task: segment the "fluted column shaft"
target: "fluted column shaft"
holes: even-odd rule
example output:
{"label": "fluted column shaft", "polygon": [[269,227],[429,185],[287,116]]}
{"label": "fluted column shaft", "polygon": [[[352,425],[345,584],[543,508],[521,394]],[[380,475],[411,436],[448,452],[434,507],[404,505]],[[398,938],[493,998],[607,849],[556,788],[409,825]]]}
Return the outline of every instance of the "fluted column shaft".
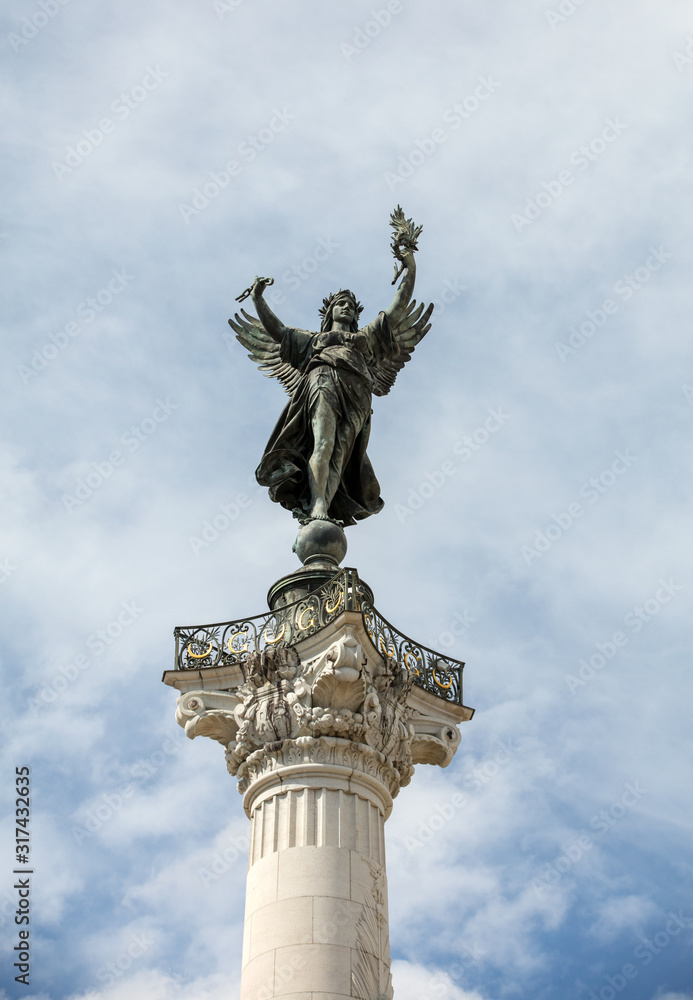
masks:
{"label": "fluted column shaft", "polygon": [[260,751],[266,771],[250,780],[243,800],[251,825],[244,935],[241,1000],[312,1000],[319,992],[322,1000],[359,997],[372,1000],[389,991],[390,970],[384,835],[384,822],[393,802],[380,773],[388,767],[382,755],[366,747],[338,738],[308,739],[302,747],[289,746],[288,753],[305,760],[288,763],[286,747],[281,755]]}

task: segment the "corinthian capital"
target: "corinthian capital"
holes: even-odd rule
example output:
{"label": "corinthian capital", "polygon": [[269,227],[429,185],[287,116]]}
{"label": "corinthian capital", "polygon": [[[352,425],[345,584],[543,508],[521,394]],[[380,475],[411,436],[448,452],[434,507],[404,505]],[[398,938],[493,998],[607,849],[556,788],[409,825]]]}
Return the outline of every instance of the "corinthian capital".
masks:
{"label": "corinthian capital", "polygon": [[[251,634],[252,620],[180,631],[178,661],[183,668],[165,673],[164,680],[181,691],[176,718],[189,737],[207,736],[225,745],[229,772],[239,775],[245,762],[262,750],[264,754],[303,739],[335,738],[350,741],[382,756],[397,777],[392,794],[409,781],[416,762],[447,766],[460,742],[458,723],[471,717],[472,711],[461,704],[461,665],[401,636],[380,617],[361,591],[354,571],[343,571],[345,579],[340,592],[340,577],[334,579],[325,595],[317,593],[262,619]],[[357,583],[350,583],[345,574],[353,574]]]}

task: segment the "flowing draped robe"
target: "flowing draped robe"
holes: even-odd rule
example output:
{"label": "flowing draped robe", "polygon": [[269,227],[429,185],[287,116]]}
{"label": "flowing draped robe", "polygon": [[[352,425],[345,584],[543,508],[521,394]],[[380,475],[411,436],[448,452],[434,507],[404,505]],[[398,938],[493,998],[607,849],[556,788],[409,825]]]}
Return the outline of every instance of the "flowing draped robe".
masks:
{"label": "flowing draped robe", "polygon": [[258,484],[269,488],[270,498],[288,509],[309,512],[311,499],[308,475],[308,463],[314,448],[312,418],[319,398],[326,401],[336,416],[335,444],[330,461],[330,473],[339,478],[339,485],[328,509],[329,516],[348,525],[380,511],[383,506],[379,485],[366,451],[370,433],[372,388],[371,366],[383,358],[396,356],[398,348],[386,314],[382,311],[375,321],[356,333],[329,331],[317,334],[286,328],[280,347],[281,358],[302,372],[301,382],[281,415],[268,443],[256,473]]}

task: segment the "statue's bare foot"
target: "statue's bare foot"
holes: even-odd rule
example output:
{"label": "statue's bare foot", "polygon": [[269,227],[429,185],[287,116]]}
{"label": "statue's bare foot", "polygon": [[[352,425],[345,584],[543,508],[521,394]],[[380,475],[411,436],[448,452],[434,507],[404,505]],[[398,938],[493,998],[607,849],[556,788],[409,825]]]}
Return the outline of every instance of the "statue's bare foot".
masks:
{"label": "statue's bare foot", "polygon": [[326,502],[323,498],[319,498],[313,505],[308,516],[312,519],[319,520],[331,520],[328,515]]}

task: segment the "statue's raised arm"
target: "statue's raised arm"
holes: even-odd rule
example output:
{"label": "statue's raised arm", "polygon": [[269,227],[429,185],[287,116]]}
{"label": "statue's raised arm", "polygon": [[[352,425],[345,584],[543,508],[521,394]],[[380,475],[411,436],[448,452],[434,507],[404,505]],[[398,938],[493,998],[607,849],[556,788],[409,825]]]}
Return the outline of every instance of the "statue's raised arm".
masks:
{"label": "statue's raised arm", "polygon": [[390,219],[390,225],[393,229],[391,249],[399,265],[395,264],[395,274],[392,285],[403,275],[402,280],[389,307],[364,329],[371,340],[373,359],[371,370],[374,394],[382,396],[389,392],[400,370],[409,359],[415,347],[431,327],[429,322],[433,309],[433,303],[426,308],[412,300],[416,274],[415,253],[418,248],[418,239],[424,227],[415,225],[412,219],[406,219],[401,207],[397,206]]}
{"label": "statue's raised arm", "polygon": [[399,277],[404,273],[404,277],[395,295],[392,305],[386,311],[391,322],[398,322],[411,299],[414,288],[416,269],[414,254],[418,247],[418,238],[424,226],[415,226],[412,219],[406,220],[399,204],[391,215],[390,224],[393,230],[391,242],[391,248],[396,259],[402,263],[399,267],[395,263],[395,273],[392,284],[396,284]]}
{"label": "statue's raised arm", "polygon": [[255,475],[260,485],[268,486],[270,498],[290,510],[305,525],[313,521],[332,522],[337,526],[349,525],[383,509],[379,486],[366,451],[370,432],[372,395],[387,395],[404,363],[430,327],[429,320],[433,307],[418,306],[412,298],[416,271],[414,255],[422,228],[406,218],[399,205],[391,217],[393,252],[398,263],[393,283],[403,277],[389,308],[380,313],[376,320],[360,329],[358,320],[363,308],[351,291],[343,289],[323,299],[319,333],[286,326],[267,305],[262,294],[272,278],[258,278],[238,299],[250,296],[257,311],[257,319],[243,310],[228,322],[263,374],[280,379],[291,398],[274,429]]}
{"label": "statue's raised arm", "polygon": [[[240,302],[250,297],[258,313],[258,318],[252,316],[243,309],[228,321],[240,343],[250,352],[249,357],[256,362],[264,376],[277,378],[283,385],[290,396],[300,381],[300,371],[282,356],[281,346],[285,341],[289,330],[274,313],[264,299],[264,289],[274,283],[274,278],[256,277],[252,284],[235,299]],[[301,332],[309,338],[307,331],[291,331],[295,333]]]}

